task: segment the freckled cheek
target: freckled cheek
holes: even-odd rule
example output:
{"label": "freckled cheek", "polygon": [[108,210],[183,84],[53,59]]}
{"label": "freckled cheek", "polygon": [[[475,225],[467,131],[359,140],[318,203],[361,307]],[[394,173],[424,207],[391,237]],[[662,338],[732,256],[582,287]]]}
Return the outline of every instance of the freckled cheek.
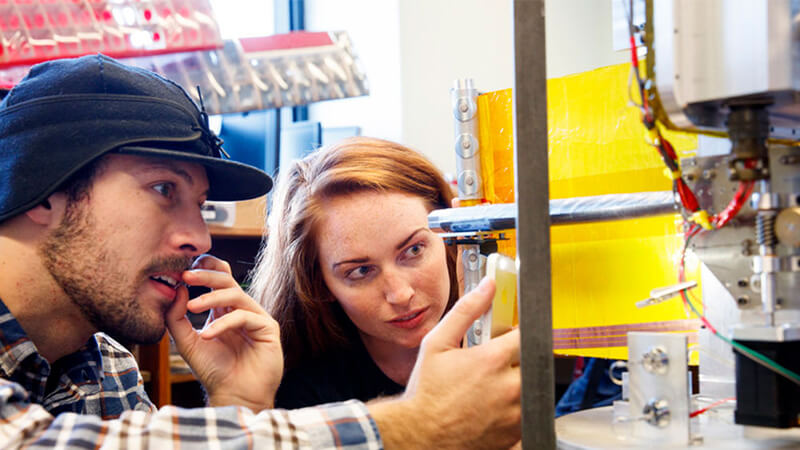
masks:
{"label": "freckled cheek", "polygon": [[378,309],[380,302],[376,293],[373,289],[354,288],[339,286],[332,288],[329,283],[329,288],[334,297],[340,303],[342,307],[348,315],[368,316]]}
{"label": "freckled cheek", "polygon": [[434,260],[422,267],[419,274],[419,287],[424,290],[431,299],[437,301],[437,305],[444,309],[448,299],[449,293],[449,278],[447,270],[446,261],[442,257],[440,262],[439,258]]}
{"label": "freckled cheek", "polygon": [[355,323],[358,328],[370,328],[370,325],[380,321],[381,314],[379,313],[381,302],[377,300],[372,296],[362,295],[362,296],[338,298],[340,304],[349,318]]}

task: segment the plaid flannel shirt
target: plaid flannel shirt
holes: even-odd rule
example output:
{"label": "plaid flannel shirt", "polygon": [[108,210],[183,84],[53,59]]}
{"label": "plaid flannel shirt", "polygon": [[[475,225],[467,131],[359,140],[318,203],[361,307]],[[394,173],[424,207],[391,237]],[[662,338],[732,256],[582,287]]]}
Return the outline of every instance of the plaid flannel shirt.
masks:
{"label": "plaid flannel shirt", "polygon": [[245,407],[233,407],[183,409],[170,406],[156,410],[143,389],[143,382],[134,358],[123,346],[102,333],[95,334],[84,347],[51,365],[43,358],[4,304],[0,300],[0,448],[168,448],[287,448],[382,449],[377,428],[362,402],[352,401],[296,410],[266,410],[256,414]]}

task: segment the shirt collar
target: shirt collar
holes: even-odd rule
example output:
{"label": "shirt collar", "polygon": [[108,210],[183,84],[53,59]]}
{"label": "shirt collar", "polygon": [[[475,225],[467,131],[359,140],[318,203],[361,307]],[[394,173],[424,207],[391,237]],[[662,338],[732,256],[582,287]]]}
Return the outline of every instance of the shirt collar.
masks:
{"label": "shirt collar", "polygon": [[45,368],[49,373],[49,365],[46,360],[39,355],[35,346],[16,319],[11,313],[5,304],[0,299],[0,369],[5,377],[12,379],[23,363],[29,360],[26,364],[35,364]]}
{"label": "shirt collar", "polygon": [[[17,372],[24,371],[37,374],[45,379],[49,376],[51,366],[38,352],[37,348],[27,335],[22,327],[0,298],[0,376],[18,381]],[[84,381],[95,380],[101,380],[103,376],[102,357],[96,338],[92,336],[79,350],[62,358],[65,367],[80,367],[80,376]],[[69,373],[70,377],[74,379],[74,375]]]}

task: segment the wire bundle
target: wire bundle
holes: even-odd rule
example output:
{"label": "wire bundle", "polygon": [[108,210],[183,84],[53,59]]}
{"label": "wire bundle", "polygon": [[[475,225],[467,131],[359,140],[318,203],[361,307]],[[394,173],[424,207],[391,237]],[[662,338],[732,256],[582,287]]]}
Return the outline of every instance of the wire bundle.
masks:
{"label": "wire bundle", "polygon": [[[684,264],[686,251],[692,238],[703,232],[722,228],[738,213],[751,196],[754,186],[754,181],[740,181],[736,192],[727,206],[718,214],[710,216],[707,211],[701,209],[694,193],[683,179],[677,155],[669,141],[662,136],[653,108],[653,102],[648,101],[648,87],[653,85],[652,80],[642,78],[639,68],[639,61],[636,49],[636,34],[638,30],[633,23],[633,1],[629,0],[627,14],[628,18],[632,76],[635,80],[641,103],[636,103],[631,97],[631,101],[640,109],[643,123],[647,129],[651,145],[655,147],[665,164],[667,175],[673,182],[673,190],[680,199],[684,217],[688,219],[685,225],[684,245],[681,254],[679,265],[679,282],[685,282]],[[685,307],[690,309],[713,334],[732,347],[737,352],[800,386],[800,375],[788,369],[762,354],[726,337],[715,328],[690,300],[686,289],[680,292]],[[744,166],[749,168],[755,167],[757,160],[747,160]],[[713,407],[713,405],[705,409],[694,412],[693,417]]]}
{"label": "wire bundle", "polygon": [[[700,208],[696,195],[682,177],[682,173],[677,155],[671,143],[662,134],[653,107],[653,103],[648,101],[648,87],[653,85],[652,80],[642,77],[639,67],[639,60],[636,48],[636,34],[638,30],[633,24],[632,2],[630,0],[628,14],[629,36],[632,78],[635,78],[637,90],[642,102],[637,104],[631,97],[631,101],[641,110],[642,121],[648,132],[649,141],[657,150],[666,167],[665,173],[673,181],[673,191],[678,197],[685,217],[706,229],[717,229],[726,225],[740,210],[752,193],[754,181],[740,181],[737,192],[724,210],[717,215],[709,216],[708,212]],[[755,161],[745,161],[746,167],[755,167]]]}

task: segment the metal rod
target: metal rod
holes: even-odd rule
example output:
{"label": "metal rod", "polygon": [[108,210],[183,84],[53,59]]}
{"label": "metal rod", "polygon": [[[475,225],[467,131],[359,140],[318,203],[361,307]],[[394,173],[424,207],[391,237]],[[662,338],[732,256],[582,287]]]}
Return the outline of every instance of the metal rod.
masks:
{"label": "metal rod", "polygon": [[518,288],[520,307],[522,397],[522,449],[551,449],[556,447],[554,416],[555,397],[551,299],[550,240],[548,168],[548,146],[545,40],[545,0],[515,0],[513,5],[514,17],[514,46],[515,56],[514,113],[515,188],[518,211],[517,255],[520,261]]}
{"label": "metal rod", "polygon": [[[627,219],[677,213],[673,193],[668,191],[627,194],[616,194],[549,200],[549,213],[551,225],[569,224]],[[503,230],[515,228],[517,219],[517,204],[497,204],[437,210],[432,211],[428,218],[429,225],[432,229],[447,232],[473,232]]]}
{"label": "metal rod", "polygon": [[668,214],[674,214],[678,212],[676,208],[673,193],[669,191],[662,192],[646,192],[630,194],[614,194],[566,199],[550,200],[550,218],[553,225],[617,220]]}

